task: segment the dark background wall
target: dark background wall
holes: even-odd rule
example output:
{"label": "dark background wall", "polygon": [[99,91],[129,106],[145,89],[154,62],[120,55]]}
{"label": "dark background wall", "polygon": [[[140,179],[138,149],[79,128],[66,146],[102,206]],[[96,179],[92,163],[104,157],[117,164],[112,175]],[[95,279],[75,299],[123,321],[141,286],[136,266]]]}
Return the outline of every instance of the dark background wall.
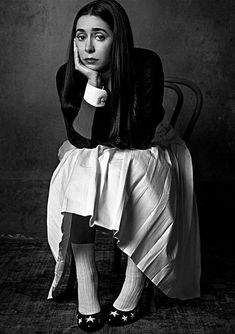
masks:
{"label": "dark background wall", "polygon": [[[78,8],[89,1],[81,0],[0,0],[0,110],[1,114],[0,123],[0,177],[6,179],[13,178],[48,179],[57,163],[57,149],[65,137],[64,127],[55,86],[55,74],[58,67],[64,62],[73,19]],[[165,74],[191,79],[200,86],[204,96],[204,103],[202,113],[191,138],[190,147],[193,157],[196,177],[203,181],[221,180],[225,182],[234,180],[232,161],[235,153],[234,136],[235,121],[234,112],[234,44],[232,26],[234,15],[234,0],[180,0],[176,1],[164,0],[119,0],[126,9],[132,24],[136,45],[157,51],[163,62]]]}

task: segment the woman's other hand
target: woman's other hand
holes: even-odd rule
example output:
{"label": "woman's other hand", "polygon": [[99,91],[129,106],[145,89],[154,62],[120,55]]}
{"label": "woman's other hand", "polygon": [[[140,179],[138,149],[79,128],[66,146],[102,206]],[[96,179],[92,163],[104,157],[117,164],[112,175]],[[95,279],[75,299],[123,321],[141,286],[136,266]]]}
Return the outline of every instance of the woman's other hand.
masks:
{"label": "woman's other hand", "polygon": [[60,162],[64,156],[66,152],[72,149],[77,148],[71,144],[67,139],[66,141],[64,141],[62,145],[60,147],[58,151],[58,156]]}
{"label": "woman's other hand", "polygon": [[89,68],[82,64],[79,57],[78,48],[77,48],[75,40],[74,41],[74,57],[75,69],[82,73],[83,75],[87,77],[88,81],[89,84],[96,87],[100,87],[101,82],[101,78],[100,74],[96,71]]}

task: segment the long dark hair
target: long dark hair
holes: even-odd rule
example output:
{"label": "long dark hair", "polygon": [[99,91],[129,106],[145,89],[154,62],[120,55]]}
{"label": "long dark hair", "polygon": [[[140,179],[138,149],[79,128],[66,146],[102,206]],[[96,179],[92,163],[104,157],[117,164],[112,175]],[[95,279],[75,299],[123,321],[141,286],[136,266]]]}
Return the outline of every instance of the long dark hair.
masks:
{"label": "long dark hair", "polygon": [[74,60],[73,41],[75,37],[77,21],[82,15],[93,15],[99,17],[108,24],[113,33],[113,40],[111,52],[110,66],[111,70],[111,102],[112,124],[110,131],[109,140],[114,143],[121,140],[123,146],[131,147],[131,129],[130,124],[134,113],[135,95],[134,73],[133,62],[133,55],[134,49],[133,36],[128,16],[122,6],[116,0],[96,0],[89,3],[79,10],[74,20],[69,48],[69,52],[66,70],[64,86],[62,92],[62,97],[61,102],[64,109],[68,108],[73,110],[77,108],[77,103],[76,76],[79,76],[80,84],[85,84],[84,80],[75,69]]}

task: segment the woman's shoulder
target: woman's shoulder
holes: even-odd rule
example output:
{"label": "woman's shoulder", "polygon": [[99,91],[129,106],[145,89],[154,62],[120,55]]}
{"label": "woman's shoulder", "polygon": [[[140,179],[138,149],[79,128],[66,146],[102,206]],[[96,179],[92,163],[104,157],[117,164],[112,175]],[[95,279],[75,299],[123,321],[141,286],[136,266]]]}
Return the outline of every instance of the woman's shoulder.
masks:
{"label": "woman's shoulder", "polygon": [[160,58],[158,54],[154,51],[149,49],[139,48],[135,48],[134,51],[134,63],[136,68],[140,68],[145,69],[149,68],[152,69],[157,69],[162,70],[162,63]]}

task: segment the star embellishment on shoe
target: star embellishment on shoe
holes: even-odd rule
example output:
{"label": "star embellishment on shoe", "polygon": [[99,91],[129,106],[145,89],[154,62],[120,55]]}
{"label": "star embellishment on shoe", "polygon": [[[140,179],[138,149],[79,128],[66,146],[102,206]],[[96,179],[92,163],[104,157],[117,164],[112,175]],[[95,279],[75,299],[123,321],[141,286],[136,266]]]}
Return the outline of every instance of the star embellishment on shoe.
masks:
{"label": "star embellishment on shoe", "polygon": [[116,310],[115,311],[111,311],[110,314],[111,315],[114,317],[118,316],[119,314]]}
{"label": "star embellishment on shoe", "polygon": [[131,313],[130,315],[131,319],[134,319],[135,315],[135,313]]}
{"label": "star embellishment on shoe", "polygon": [[82,318],[78,318],[78,323],[81,324],[83,319]]}
{"label": "star embellishment on shoe", "polygon": [[125,323],[126,320],[127,322],[128,316],[123,315],[122,318],[122,319]]}
{"label": "star embellishment on shoe", "polygon": [[92,322],[93,323],[95,319],[94,317],[90,316],[87,318],[86,317],[86,322]]}

